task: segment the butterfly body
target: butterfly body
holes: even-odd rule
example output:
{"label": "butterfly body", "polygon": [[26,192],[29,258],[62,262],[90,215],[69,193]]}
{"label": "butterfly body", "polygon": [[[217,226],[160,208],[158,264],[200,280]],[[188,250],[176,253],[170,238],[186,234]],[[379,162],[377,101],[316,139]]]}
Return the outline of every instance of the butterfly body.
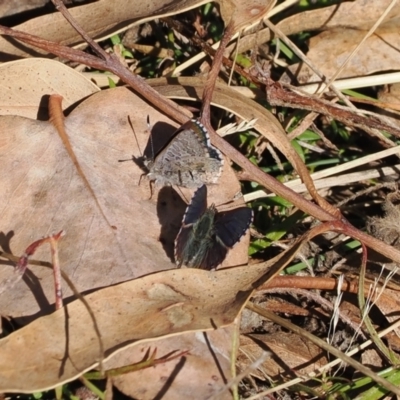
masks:
{"label": "butterfly body", "polygon": [[200,266],[213,246],[216,239],[216,233],[214,225],[216,210],[214,206],[208,208],[199,220],[192,225],[192,229],[190,230],[188,239],[185,244],[182,252],[183,256],[180,261],[179,266],[183,264],[189,267],[196,267]]}
{"label": "butterfly body", "polygon": [[175,133],[171,139],[157,155],[154,160],[144,160],[144,164],[149,172],[147,176],[151,181],[155,181],[157,186],[174,185],[191,188],[196,188],[206,183],[209,184],[216,183],[221,173],[223,162],[221,154],[217,149],[210,144],[207,132],[202,124],[194,120],[190,120],[179,128]]}
{"label": "butterfly body", "polygon": [[247,230],[252,220],[252,210],[246,207],[242,207],[224,212],[218,212],[214,204],[207,208],[207,188],[204,184],[196,192],[193,197],[191,202],[187,208],[183,221],[182,226],[175,243],[175,256],[177,265],[210,270],[216,268],[225,258],[229,250],[237,243]]}

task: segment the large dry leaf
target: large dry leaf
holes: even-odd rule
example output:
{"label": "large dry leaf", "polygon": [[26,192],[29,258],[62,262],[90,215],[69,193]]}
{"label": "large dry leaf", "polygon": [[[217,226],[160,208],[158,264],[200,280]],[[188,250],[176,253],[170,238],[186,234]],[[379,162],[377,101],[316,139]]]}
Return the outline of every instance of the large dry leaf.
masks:
{"label": "large dry leaf", "polygon": [[[122,27],[133,23],[138,24],[147,20],[151,20],[157,17],[170,15],[178,12],[182,12],[200,5],[206,3],[206,0],[201,1],[195,0],[183,0],[172,2],[168,1],[156,0],[152,2],[148,2],[127,0],[114,0],[111,5],[108,0],[100,0],[89,4],[71,8],[70,13],[91,37],[101,39],[107,38]],[[34,18],[14,28],[18,30],[36,35],[48,40],[67,45],[75,45],[82,42],[82,38],[69,24],[59,12],[54,13]],[[17,44],[8,38],[0,37],[0,54],[3,53],[3,56],[10,56],[14,59],[17,57],[25,57],[44,53],[29,46]]]}
{"label": "large dry leaf", "polygon": [[[362,47],[345,67],[338,77],[343,78],[355,77],[369,75],[381,71],[386,71],[395,70],[400,62],[400,54],[396,48],[396,44],[399,40],[400,18],[399,19],[377,29],[376,33],[365,41]],[[355,48],[364,38],[366,31],[355,31],[351,29],[338,28],[338,29],[323,32],[310,40],[308,57],[326,77],[332,77],[341,67],[344,62]],[[313,73],[309,67],[302,67],[298,73],[297,77],[298,83],[306,83],[319,82],[322,80],[318,76]],[[294,67],[298,70],[298,66]]]}
{"label": "large dry leaf", "polygon": [[[184,12],[209,2],[206,0],[180,0],[170,1],[160,0],[148,1],[114,0],[111,6],[109,0],[99,0],[93,3],[69,9],[71,14],[92,38],[102,40],[130,26],[137,25],[143,22]],[[55,13],[35,18],[15,27],[15,29],[66,45],[75,45],[82,42],[81,38],[73,28],[68,24],[60,13]],[[269,9],[274,0],[254,0],[250,2],[219,0],[226,24],[233,18],[237,30],[244,26],[262,18]],[[45,53],[30,46],[18,44],[6,37],[0,37],[0,54],[3,58],[12,59]]]}
{"label": "large dry leaf", "polygon": [[225,0],[219,2],[222,16],[226,24],[231,20],[234,25],[234,31],[236,32],[244,28],[248,25],[252,24],[256,21],[260,21],[276,3],[276,0],[249,0],[245,2],[238,0]]}
{"label": "large dry leaf", "polygon": [[[174,266],[171,262],[173,241],[180,225],[185,204],[171,188],[164,188],[149,201],[149,184],[145,181],[138,187],[141,170],[133,163],[118,163],[118,159],[129,158],[132,154],[141,155],[127,120],[130,115],[141,149],[145,148],[149,133],[146,124],[146,113],[155,125],[153,132],[155,149],[175,128],[149,106],[126,89],[121,88],[100,93],[81,103],[64,121],[73,152],[66,151],[67,147],[51,124],[15,116],[0,117],[0,124],[3,128],[1,164],[7,172],[3,177],[4,182],[2,244],[4,250],[19,255],[33,239],[63,228],[68,232],[60,244],[61,265],[81,291],[107,285],[134,277]],[[198,388],[198,398],[205,398],[225,384],[221,374],[229,380],[229,357],[232,329],[219,329],[211,335],[209,346],[195,334],[156,343],[160,354],[166,354],[169,348],[190,350],[190,354],[179,376],[169,388],[165,398],[186,398],[193,385],[191,375],[200,373],[209,384]],[[2,314],[28,317],[40,307],[39,313],[48,312],[49,304],[53,303],[53,285],[51,271],[35,266],[27,275],[24,281],[2,295],[0,305]],[[54,367],[47,364],[43,348],[65,351],[65,345],[46,329],[43,345],[33,347],[30,357],[40,364],[28,393],[41,386],[41,377]],[[227,163],[219,185],[210,187],[210,200],[219,204],[232,199],[239,189],[238,182]],[[69,75],[59,73],[58,63],[44,61],[55,74],[49,73],[41,93],[51,92],[55,82],[60,86],[56,93],[68,94],[68,86],[60,78]],[[137,379],[127,376],[118,378],[115,383],[123,392],[132,393],[132,384],[137,394],[149,390],[148,380]],[[98,345],[89,329],[89,335],[78,334],[85,352],[87,365],[93,365],[98,359]],[[248,237],[243,239],[229,255],[225,265],[244,264],[247,259]],[[161,385],[165,376],[173,372],[174,362],[151,370],[153,381],[160,383],[152,385],[153,391]],[[124,311],[125,295],[117,289],[122,296],[114,301],[115,313],[121,319],[114,327],[122,326],[128,317]],[[120,333],[107,329],[111,334],[110,352],[129,341]],[[220,348],[218,367],[208,347],[216,349],[216,342],[228,337]],[[137,311],[137,322],[158,317],[147,308],[143,312]],[[3,266],[0,275],[2,283],[13,273],[12,266]],[[25,372],[15,365],[15,381],[18,387]],[[151,330],[136,323],[143,337],[153,337]],[[161,336],[171,333],[170,325],[160,321]],[[34,258],[49,260],[48,250],[42,249]],[[113,312],[108,300],[101,311]],[[130,349],[129,355],[140,357],[142,352]],[[8,349],[19,355],[20,348],[18,344]],[[120,352],[114,362],[120,363],[119,356],[126,360],[127,354]],[[31,115],[36,115],[39,105],[39,97],[37,105],[30,110]],[[16,106],[14,112],[24,114],[25,108]],[[169,286],[165,286],[163,295],[170,296]],[[49,335],[55,339],[55,343],[49,344]],[[154,283],[152,294],[160,286]],[[82,349],[75,354],[82,358]],[[87,314],[84,322],[91,324]],[[164,308],[159,302],[155,309]],[[129,332],[135,334],[128,325]],[[230,396],[228,391],[223,396]]]}
{"label": "large dry leaf", "polygon": [[42,117],[48,115],[47,105],[41,102],[44,96],[51,94],[58,94],[64,97],[63,108],[66,109],[78,101],[100,90],[97,86],[78,72],[62,63],[53,60],[38,58],[32,58],[5,63],[0,65],[0,87],[2,88],[0,92],[0,115],[17,115],[31,118],[48,119]]}
{"label": "large dry leaf", "polygon": [[[338,6],[333,6],[328,9],[312,11],[305,15],[300,14],[291,18],[287,23],[302,31],[302,25],[326,19],[326,24],[321,28],[325,31],[310,39],[308,57],[315,66],[328,78],[333,76],[343,63],[364,37],[389,4],[391,0],[384,0],[372,3],[364,0],[360,0],[352,2],[346,2]],[[380,71],[395,70],[400,62],[400,58],[397,46],[399,40],[400,12],[400,5],[396,5],[391,11],[373,35],[369,37],[340,74],[340,78],[352,77],[368,75]],[[295,73],[299,83],[319,82],[320,78],[315,75],[307,65],[293,65],[289,69]]]}
{"label": "large dry leaf", "polygon": [[11,1],[7,0],[2,0],[4,1],[0,1],[0,14],[1,18],[8,16],[14,15],[31,10],[40,8],[45,6],[48,0],[15,0]]}
{"label": "large dry leaf", "polygon": [[[372,27],[382,14],[386,8],[391,2],[391,0],[383,0],[371,2],[367,0],[356,0],[349,2],[345,1],[335,5],[299,13],[285,19],[278,24],[279,28],[287,35],[298,33],[304,31],[323,30],[327,30],[339,28],[358,29],[367,31]],[[397,18],[400,12],[400,4],[396,4],[389,12],[385,20],[387,22]]]}
{"label": "large dry leaf", "polygon": [[[133,162],[121,163],[117,161],[140,155],[134,135],[128,121],[130,115],[140,147],[144,149],[149,137],[146,114],[154,124],[153,134],[156,148],[160,139],[166,140],[175,129],[166,118],[124,87],[98,93],[87,99],[71,112],[65,123],[73,153],[69,153],[52,124],[16,116],[0,116],[1,147],[0,164],[3,172],[2,187],[3,194],[0,198],[2,242],[3,249],[16,255],[22,255],[25,249],[32,241],[50,233],[65,230],[66,234],[60,243],[60,259],[62,267],[81,292],[113,284],[165,269],[173,268],[173,242],[178,231],[186,204],[172,188],[164,188],[150,199],[150,186],[145,178],[139,186],[142,170]],[[1,297],[0,314],[14,317],[29,316],[39,312],[49,312],[54,301],[52,273],[48,268],[35,266],[23,280]],[[236,177],[226,162],[218,185],[210,186],[209,201],[218,205],[232,200],[240,188]],[[230,266],[244,264],[247,260],[248,235],[229,253],[224,265]],[[13,266],[3,264],[0,268],[0,281],[4,282],[13,272]],[[50,262],[49,248],[40,248],[34,258]],[[72,293],[65,287],[65,297]],[[187,200],[191,193],[185,192]]]}
{"label": "large dry leaf", "polygon": [[[308,11],[304,11],[293,15],[279,22],[277,25],[282,32],[288,36],[307,31],[323,31],[328,29],[341,28],[345,27],[366,30],[372,27],[381,15],[383,11],[389,4],[391,0],[383,0],[371,2],[367,0],[358,0],[354,1],[344,1],[339,4]],[[256,44],[262,44],[270,41],[273,36],[269,28],[265,28],[253,33],[243,36],[238,43],[229,47],[230,52],[235,51],[242,53],[255,48]],[[399,3],[392,8],[388,15],[387,20],[394,18],[399,14],[400,8]]]}
{"label": "large dry leaf", "polygon": [[[213,272],[194,269],[179,269],[161,272],[100,290],[85,297],[94,315],[100,331],[104,345],[106,358],[127,347],[165,336],[172,336],[183,332],[212,330],[231,324],[242,308],[255,287],[262,283],[290,262],[302,246],[302,242],[297,241],[294,246],[266,264],[217,270]],[[97,364],[99,359],[99,344],[86,308],[81,301],[77,300],[50,315],[42,317],[21,329],[0,340],[0,391],[29,392],[43,390],[73,379]],[[226,341],[225,349],[219,344],[222,349],[217,351],[227,357],[226,348],[230,346],[230,341]],[[178,342],[176,350],[186,350],[187,342]],[[24,354],[24,362],[20,362],[19,354]]]}
{"label": "large dry leaf", "polygon": [[[140,361],[149,347],[158,349],[158,355],[162,349],[163,355],[178,349],[190,351],[187,356],[146,369],[111,378],[113,383],[121,392],[130,397],[145,400],[151,400],[162,396],[163,400],[188,399],[207,399],[216,394],[231,378],[230,364],[231,352],[234,341],[235,327],[231,326],[213,331],[189,333],[137,345],[126,349],[122,352],[117,354],[104,364],[106,369],[127,365]],[[218,393],[218,399],[232,399],[229,389],[222,393]]]}

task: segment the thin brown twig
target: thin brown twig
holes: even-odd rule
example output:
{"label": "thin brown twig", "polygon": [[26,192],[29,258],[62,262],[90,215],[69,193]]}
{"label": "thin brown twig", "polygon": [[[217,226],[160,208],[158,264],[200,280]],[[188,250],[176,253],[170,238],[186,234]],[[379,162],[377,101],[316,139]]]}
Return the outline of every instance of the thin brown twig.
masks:
{"label": "thin brown twig", "polygon": [[53,267],[54,284],[55,296],[55,306],[56,310],[57,310],[63,307],[63,296],[61,280],[61,269],[59,260],[58,245],[58,241],[64,234],[63,230],[57,234],[49,236],[49,242],[51,250],[52,263]]}
{"label": "thin brown twig", "polygon": [[358,114],[341,105],[334,105],[328,101],[322,99],[318,99],[311,95],[305,96],[300,95],[292,91],[285,90],[279,83],[274,81],[268,77],[265,77],[267,88],[266,86],[267,99],[270,104],[274,106],[282,106],[296,108],[310,111],[314,111],[340,121],[350,126],[358,127],[362,129],[375,128],[380,130],[384,130],[400,138],[400,129],[397,128],[382,121],[378,117],[366,117]]}
{"label": "thin brown twig", "polygon": [[[216,50],[206,42],[199,37],[195,35],[190,35],[185,26],[179,21],[170,17],[165,17],[160,19],[181,34],[187,37],[187,39],[197,46],[203,51],[210,57],[215,57]],[[224,56],[222,59],[222,64],[226,67],[228,67],[247,79],[248,81],[261,88],[264,84],[244,69],[235,63],[230,59]]]}
{"label": "thin brown twig", "polygon": [[225,31],[219,47],[216,52],[213,60],[211,69],[208,75],[206,82],[204,86],[202,102],[201,113],[201,121],[207,129],[212,129],[211,123],[211,119],[210,108],[212,97],[215,87],[216,82],[219,74],[222,63],[224,53],[225,49],[231,38],[234,32],[234,24],[232,19],[225,29]]}
{"label": "thin brown twig", "polygon": [[101,46],[90,37],[80,26],[69,12],[65,6],[62,0],[51,0],[56,8],[83,39],[85,42],[89,44],[92,49],[96,52],[99,57],[105,60],[109,59],[109,54],[103,50]]}

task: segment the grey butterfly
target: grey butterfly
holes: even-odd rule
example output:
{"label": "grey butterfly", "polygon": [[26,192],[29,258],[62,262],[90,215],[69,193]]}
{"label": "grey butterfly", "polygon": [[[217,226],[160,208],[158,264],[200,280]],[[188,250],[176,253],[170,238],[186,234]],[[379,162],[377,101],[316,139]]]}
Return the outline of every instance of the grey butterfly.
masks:
{"label": "grey butterfly", "polygon": [[168,142],[159,152],[154,159],[145,159],[143,163],[149,172],[147,176],[149,180],[154,181],[157,186],[175,185],[190,188],[196,188],[205,184],[211,184],[216,183],[221,174],[223,163],[223,159],[221,154],[218,149],[211,145],[208,133],[204,126],[198,120],[191,120],[179,127]]}

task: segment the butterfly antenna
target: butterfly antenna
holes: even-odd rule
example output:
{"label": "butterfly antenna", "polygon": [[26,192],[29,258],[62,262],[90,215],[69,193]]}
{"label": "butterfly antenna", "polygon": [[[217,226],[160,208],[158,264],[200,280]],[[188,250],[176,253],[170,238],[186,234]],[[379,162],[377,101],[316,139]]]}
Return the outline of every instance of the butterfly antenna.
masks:
{"label": "butterfly antenna", "polygon": [[[136,143],[140,154],[140,159],[144,158],[143,157],[140,147],[135,130],[132,123],[130,116],[128,115],[127,119],[135,138]],[[129,159],[123,159],[117,161],[119,162],[131,161],[136,162],[137,160],[137,159],[133,154],[132,157]]]}
{"label": "butterfly antenna", "polygon": [[153,126],[150,124],[150,117],[151,116],[147,115],[147,125],[150,135],[149,134],[149,139],[151,147],[151,152],[152,160],[155,160],[155,155],[153,142],[152,138],[152,134],[151,134]]}
{"label": "butterfly antenna", "polygon": [[128,114],[128,121],[134,135],[135,139],[140,155],[141,159],[143,156],[143,155],[141,151],[141,150],[137,137],[136,133],[131,120],[130,116]]}

